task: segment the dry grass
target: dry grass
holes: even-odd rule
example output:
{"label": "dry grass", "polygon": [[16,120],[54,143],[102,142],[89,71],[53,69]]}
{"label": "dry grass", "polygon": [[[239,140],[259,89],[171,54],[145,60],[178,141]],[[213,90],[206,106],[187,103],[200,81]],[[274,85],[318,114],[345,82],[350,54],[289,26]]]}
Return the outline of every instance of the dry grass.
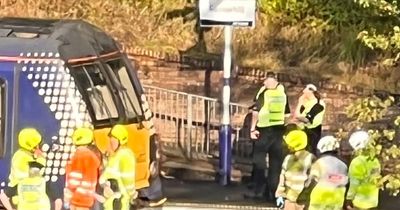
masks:
{"label": "dry grass", "polygon": [[[204,41],[199,43],[199,38],[196,32],[196,15],[188,14],[194,7],[185,0],[70,0],[66,1],[60,0],[0,0],[0,16],[10,16],[48,18],[77,18],[84,19],[108,32],[126,47],[141,47],[154,50],[174,53],[183,52],[188,55],[204,58],[217,58],[216,54],[223,54],[223,30],[219,28],[214,28],[204,33]],[[258,14],[255,29],[241,28],[235,29],[234,40],[234,48],[236,64],[249,67],[284,71],[290,68],[298,68],[304,73],[318,77],[330,77],[337,81],[345,81],[353,84],[370,85],[385,86],[387,77],[380,79],[374,75],[361,76],[354,73],[351,65],[342,65],[338,62],[343,59],[352,60],[349,64],[354,64],[365,57],[365,50],[354,42],[356,30],[341,34],[323,25],[316,27],[312,27],[304,23],[300,23],[292,26],[275,24],[264,15]],[[169,13],[178,11],[187,13],[170,18]],[[389,89],[396,89],[397,82],[393,81]]]}

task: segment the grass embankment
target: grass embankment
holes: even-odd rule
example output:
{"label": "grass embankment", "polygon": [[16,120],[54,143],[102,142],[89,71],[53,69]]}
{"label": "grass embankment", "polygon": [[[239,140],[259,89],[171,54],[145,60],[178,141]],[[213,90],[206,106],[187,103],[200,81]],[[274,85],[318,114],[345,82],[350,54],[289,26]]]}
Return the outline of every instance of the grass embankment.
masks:
{"label": "grass embankment", "polygon": [[[143,0],[139,1],[127,0],[75,0],[71,1],[53,0],[0,0],[0,16],[10,16],[48,18],[82,18],[98,26],[112,35],[126,47],[142,47],[148,49],[173,53],[179,53],[204,58],[214,58],[223,52],[223,32],[222,28],[204,29],[201,33],[197,23],[197,12],[196,5],[188,0]],[[365,56],[368,50],[356,39],[359,29],[335,31],[323,24],[310,24],[310,20],[306,19],[295,24],[287,24],[282,21],[277,21],[262,13],[258,13],[255,29],[236,29],[234,37],[234,51],[237,64],[242,66],[281,71],[292,71],[300,74],[331,78],[336,81],[345,82],[357,85],[368,85],[380,89],[395,90],[399,76],[392,69],[379,69],[374,65],[367,67],[380,70],[376,75],[371,75],[371,71],[367,74],[355,70],[352,66],[366,63]]]}

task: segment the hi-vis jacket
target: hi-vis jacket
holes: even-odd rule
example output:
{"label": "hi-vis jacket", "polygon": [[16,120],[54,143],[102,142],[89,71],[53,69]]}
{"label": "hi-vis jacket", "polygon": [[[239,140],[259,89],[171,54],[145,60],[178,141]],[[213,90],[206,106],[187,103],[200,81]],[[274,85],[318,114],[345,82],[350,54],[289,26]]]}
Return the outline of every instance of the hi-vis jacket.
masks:
{"label": "hi-vis jacket", "polygon": [[20,182],[17,189],[18,195],[18,201],[17,210],[50,210],[50,202],[48,197],[46,193],[46,182],[44,178],[40,176],[33,177],[29,177],[22,180]]}
{"label": "hi-vis jacket", "polygon": [[[136,163],[136,159],[133,152],[129,148],[125,146],[121,146],[114,154],[109,157],[105,168],[103,173],[100,178],[100,184],[104,184],[109,180],[116,180],[118,184],[118,188],[119,192],[122,196],[120,201],[122,210],[129,210],[129,204],[130,198],[136,193],[135,185]],[[113,198],[107,200],[104,204],[105,209],[113,209]]]}
{"label": "hi-vis jacket", "polygon": [[378,206],[379,193],[379,189],[377,183],[380,176],[381,168],[379,161],[376,157],[370,157],[362,155],[359,155],[352,160],[349,169],[350,186],[347,195],[347,200],[352,200],[354,206],[363,209],[374,208]]}
{"label": "hi-vis jacket", "polygon": [[314,100],[310,100],[301,105],[300,108],[299,112],[300,116],[306,117],[309,121],[311,123],[306,124],[305,126],[310,129],[315,128],[321,125],[323,121],[323,119],[325,112],[325,108],[326,106],[324,102],[320,99],[316,99]]}
{"label": "hi-vis jacket", "polygon": [[23,179],[28,177],[29,175],[29,162],[34,161],[35,161],[45,166],[46,162],[45,158],[41,157],[35,159],[33,153],[28,151],[24,149],[18,149],[13,156],[11,164],[11,169],[9,177],[9,181],[8,186],[10,187],[14,187]]}
{"label": "hi-vis jacket", "polygon": [[65,196],[70,198],[70,204],[77,207],[81,207],[90,208],[94,203],[94,199],[96,187],[98,179],[98,172],[100,165],[100,160],[93,151],[88,148],[84,147],[78,147],[70,161],[67,165],[66,170],[66,187],[67,191]]}
{"label": "hi-vis jacket", "polygon": [[347,167],[345,163],[336,157],[332,155],[323,155],[312,165],[310,173],[310,177],[315,179],[316,184],[311,193],[309,210],[323,210],[327,209],[334,210],[341,210],[343,206],[346,188],[345,187],[348,182],[347,171]]}
{"label": "hi-vis jacket", "polygon": [[298,197],[305,187],[305,183],[308,178],[308,173],[313,162],[315,158],[313,154],[305,150],[301,150],[296,152],[292,154],[287,155],[284,160],[282,166],[282,171],[281,171],[279,184],[276,193],[276,197],[283,197],[292,202],[296,202]]}

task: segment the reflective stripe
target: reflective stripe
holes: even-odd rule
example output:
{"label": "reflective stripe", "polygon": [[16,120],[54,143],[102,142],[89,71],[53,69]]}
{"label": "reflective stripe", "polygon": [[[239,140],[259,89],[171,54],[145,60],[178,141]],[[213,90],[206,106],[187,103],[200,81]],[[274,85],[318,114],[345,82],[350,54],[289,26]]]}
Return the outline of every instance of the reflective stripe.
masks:
{"label": "reflective stripe", "polygon": [[82,181],[81,184],[83,187],[91,187],[95,186],[95,184],[91,182],[86,181]]}
{"label": "reflective stripe", "polygon": [[69,175],[70,177],[79,178],[77,179],[81,178],[79,179],[83,178],[83,177],[82,173],[76,172],[70,172]]}
{"label": "reflective stripe", "polygon": [[293,184],[289,187],[293,190],[302,192],[300,191],[303,190],[304,186],[304,185],[305,184]]}
{"label": "reflective stripe", "polygon": [[120,171],[119,173],[118,169],[112,168],[106,168],[105,172],[103,173],[105,174],[109,174],[117,176],[120,176]]}
{"label": "reflective stripe", "polygon": [[81,182],[77,180],[71,179],[69,179],[68,182],[69,185],[76,186],[80,185]]}
{"label": "reflective stripe", "polygon": [[135,189],[135,185],[134,184],[132,185],[125,186],[125,189],[128,190],[134,190]]}
{"label": "reflective stripe", "polygon": [[120,173],[120,176],[123,177],[134,177],[135,175],[135,173],[133,172],[127,172],[123,173]]}
{"label": "reflective stripe", "polygon": [[76,189],[76,193],[77,192],[84,194],[93,195],[94,193],[94,191],[92,190],[88,190],[81,187],[79,187]]}

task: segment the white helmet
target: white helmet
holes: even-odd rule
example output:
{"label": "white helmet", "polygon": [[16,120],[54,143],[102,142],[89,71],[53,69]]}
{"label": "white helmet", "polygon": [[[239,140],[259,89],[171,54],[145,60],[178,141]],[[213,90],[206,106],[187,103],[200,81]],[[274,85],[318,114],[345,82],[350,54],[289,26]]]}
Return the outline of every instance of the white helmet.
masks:
{"label": "white helmet", "polygon": [[337,139],[333,136],[328,135],[330,136],[326,136],[322,138],[321,138],[317,145],[317,147],[320,152],[320,153],[324,153],[330,151],[335,151],[338,147],[339,149],[339,143]]}
{"label": "white helmet", "polygon": [[356,131],[350,136],[349,141],[350,144],[352,148],[356,151],[363,149],[368,145],[370,138],[369,134],[365,131]]}

